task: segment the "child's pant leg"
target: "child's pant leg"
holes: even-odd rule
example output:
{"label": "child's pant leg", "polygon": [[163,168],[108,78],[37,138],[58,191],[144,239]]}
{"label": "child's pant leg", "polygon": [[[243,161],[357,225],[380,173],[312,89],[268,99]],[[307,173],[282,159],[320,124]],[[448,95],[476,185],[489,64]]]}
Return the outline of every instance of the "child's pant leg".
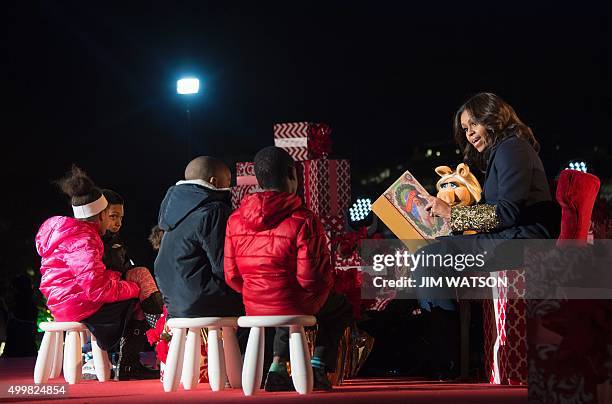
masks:
{"label": "child's pant leg", "polygon": [[126,280],[134,282],[138,284],[140,288],[139,300],[142,301],[148,298],[152,294],[159,291],[158,290],[157,286],[151,274],[147,268],[143,267],[136,267],[127,271],[126,276]]}
{"label": "child's pant leg", "polygon": [[316,315],[318,326],[314,355],[323,360],[326,366],[329,371],[335,371],[339,341],[344,333],[346,327],[352,322],[353,318],[352,307],[343,295],[332,292],[321,309]]}
{"label": "child's pant leg", "polygon": [[287,361],[289,356],[288,348],[289,342],[289,328],[285,327],[277,327],[275,330],[274,340],[273,347],[273,355],[281,357],[281,361]]}

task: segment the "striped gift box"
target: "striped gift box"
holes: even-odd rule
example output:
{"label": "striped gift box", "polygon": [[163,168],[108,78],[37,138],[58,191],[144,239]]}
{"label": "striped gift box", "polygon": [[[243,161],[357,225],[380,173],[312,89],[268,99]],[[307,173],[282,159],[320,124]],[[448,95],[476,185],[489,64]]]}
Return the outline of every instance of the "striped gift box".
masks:
{"label": "striped gift box", "polygon": [[312,130],[323,125],[326,127],[329,134],[329,127],[324,124],[305,122],[298,122],[296,123],[284,123],[274,124],[274,140],[275,146],[282,148],[288,152],[292,156],[295,161],[302,161],[320,158],[325,156],[317,155],[312,149],[312,139],[311,134]]}

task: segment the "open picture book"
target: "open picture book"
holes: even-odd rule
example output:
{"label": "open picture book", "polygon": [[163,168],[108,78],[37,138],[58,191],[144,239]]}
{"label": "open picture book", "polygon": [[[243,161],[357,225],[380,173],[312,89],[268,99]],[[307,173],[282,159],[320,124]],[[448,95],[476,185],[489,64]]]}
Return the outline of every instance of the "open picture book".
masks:
{"label": "open picture book", "polygon": [[373,203],[372,210],[400,240],[408,240],[421,239],[430,240],[440,236],[450,235],[450,221],[444,218],[432,216],[425,210],[428,200],[420,195],[430,195],[410,172],[406,171]]}

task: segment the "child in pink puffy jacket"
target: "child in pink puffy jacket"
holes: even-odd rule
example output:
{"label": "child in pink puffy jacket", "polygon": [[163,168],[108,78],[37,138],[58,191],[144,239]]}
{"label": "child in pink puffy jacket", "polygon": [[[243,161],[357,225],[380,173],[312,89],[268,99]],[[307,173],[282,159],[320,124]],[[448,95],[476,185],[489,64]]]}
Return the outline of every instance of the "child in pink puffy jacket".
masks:
{"label": "child in pink puffy jacket", "polygon": [[[102,349],[110,351],[119,346],[119,361],[115,378],[119,380],[126,380],[119,373],[123,361],[133,362],[138,356],[129,351],[133,335],[129,331],[135,305],[140,292],[139,285],[130,281],[122,280],[120,272],[107,269],[103,262],[104,248],[100,235],[105,233],[108,221],[104,217],[108,203],[100,190],[93,183],[86,173],[74,165],[72,169],[58,184],[64,193],[70,196],[74,217],[55,216],[48,219],[42,224],[36,236],[36,249],[41,258],[41,277],[40,289],[47,300],[47,306],[57,321],[78,321],[86,325]],[[148,369],[151,373],[141,372],[137,374],[138,378],[156,378],[159,374]]]}

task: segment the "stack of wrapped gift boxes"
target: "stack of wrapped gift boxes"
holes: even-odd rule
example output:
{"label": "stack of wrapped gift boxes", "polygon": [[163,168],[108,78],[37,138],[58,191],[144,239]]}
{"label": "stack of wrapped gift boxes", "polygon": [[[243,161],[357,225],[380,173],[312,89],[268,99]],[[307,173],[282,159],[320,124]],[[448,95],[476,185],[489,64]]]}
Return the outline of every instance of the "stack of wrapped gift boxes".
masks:
{"label": "stack of wrapped gift boxes", "polygon": [[[299,182],[299,188],[298,192],[303,198],[305,205],[320,217],[330,240],[346,232],[346,220],[345,213],[349,205],[351,196],[350,169],[350,161],[342,159],[338,160],[327,158],[331,148],[330,129],[328,125],[320,123],[299,122],[274,124],[274,144],[286,150],[296,162]],[[247,162],[239,162],[236,167],[237,175],[237,186],[232,189],[232,205],[236,209],[246,194],[260,191],[255,176],[253,163]]]}

